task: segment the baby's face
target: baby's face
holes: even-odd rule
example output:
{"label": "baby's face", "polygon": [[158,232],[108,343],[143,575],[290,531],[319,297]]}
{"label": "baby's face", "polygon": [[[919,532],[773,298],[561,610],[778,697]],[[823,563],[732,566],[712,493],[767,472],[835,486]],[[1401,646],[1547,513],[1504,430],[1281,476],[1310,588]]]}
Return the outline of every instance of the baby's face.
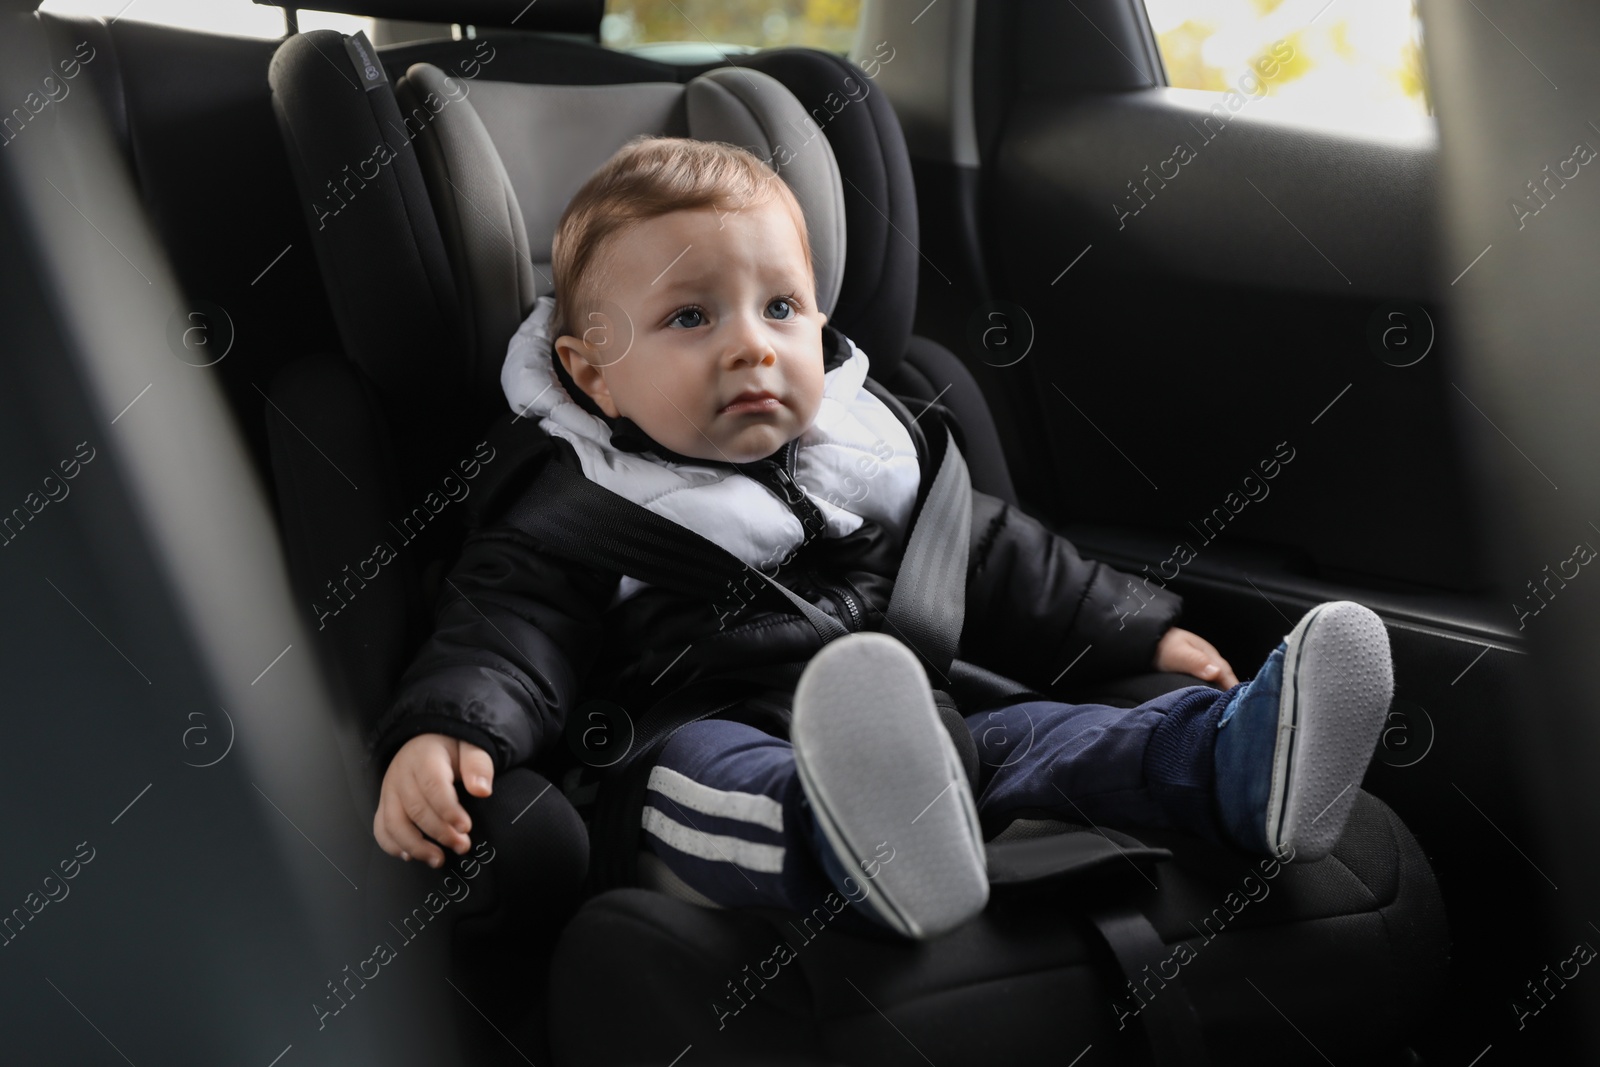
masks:
{"label": "baby's face", "polygon": [[658,442],[685,455],[744,464],[770,455],[810,426],[820,406],[824,376],[821,329],[827,318],[816,309],[814,286],[793,217],[776,196],[742,211],[682,210],[639,223],[613,236],[604,252],[612,268],[610,287],[596,294],[608,311],[593,313],[583,336],[562,335],[554,345],[572,379],[611,417],[626,416]]}

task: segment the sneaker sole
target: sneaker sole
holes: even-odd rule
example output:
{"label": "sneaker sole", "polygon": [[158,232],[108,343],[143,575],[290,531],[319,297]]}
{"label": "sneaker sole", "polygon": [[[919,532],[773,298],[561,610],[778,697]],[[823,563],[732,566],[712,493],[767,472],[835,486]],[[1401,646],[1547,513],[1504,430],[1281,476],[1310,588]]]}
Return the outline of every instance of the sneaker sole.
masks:
{"label": "sneaker sole", "polygon": [[[984,843],[972,795],[960,759],[936,711],[924,671],[914,653],[897,639],[869,631],[830,641],[809,663],[795,689],[791,737],[798,774],[828,844],[866,893],[862,903],[907,938],[926,939],[957,927],[983,910],[990,895]],[[886,863],[878,850],[885,842],[894,852]]]}
{"label": "sneaker sole", "polygon": [[1314,607],[1287,636],[1277,742],[1268,810],[1269,846],[1281,857],[1292,847],[1295,860],[1315,860],[1327,855],[1341,835],[1378,739],[1393,693],[1393,670],[1387,631],[1378,615],[1354,601],[1336,601]]}

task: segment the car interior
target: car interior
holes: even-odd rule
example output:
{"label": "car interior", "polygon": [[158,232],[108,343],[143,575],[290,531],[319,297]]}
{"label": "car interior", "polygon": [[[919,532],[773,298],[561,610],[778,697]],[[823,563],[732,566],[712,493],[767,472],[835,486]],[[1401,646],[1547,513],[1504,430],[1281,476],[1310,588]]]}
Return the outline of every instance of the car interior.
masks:
{"label": "car interior", "polygon": [[[345,30],[284,4],[244,4],[283,32],[251,36],[59,4],[4,0],[0,53],[0,256],[7,327],[0,406],[7,796],[23,812],[1,902],[7,1062],[611,1064],[1584,1063],[1599,1050],[1594,839],[1599,596],[1575,569],[1595,554],[1593,297],[1600,204],[1581,171],[1594,156],[1596,12],[1549,4],[1420,2],[1429,113],[1394,129],[1363,126],[1355,98],[1314,121],[1268,90],[1346,9],[1412,6],[1405,0],[1250,0],[1283,27],[1274,54],[1218,88],[1187,88],[1163,21],[1181,0],[966,0],[748,5],[747,21],[847,10],[850,47],[733,44],[714,5],[667,3],[687,32],[625,47],[612,42],[622,8],[599,0],[319,0]],[[1180,833],[1021,818],[987,843],[992,900],[973,922],[927,943],[861,937],[779,911],[717,909],[658,871],[622,886],[598,859],[571,786],[594,750],[568,743],[498,776],[492,798],[466,800],[478,847],[439,872],[387,856],[372,839],[378,784],[367,737],[432,623],[465,535],[527,488],[518,458],[530,434],[500,390],[507,343],[551,282],[551,239],[564,205],[600,163],[640,132],[733,143],[771,160],[805,209],[824,311],[871,358],[872,378],[914,409],[948,408],[975,488],[1032,514],[1089,556],[1183,596],[1182,625],[1207,637],[1245,678],[1312,606],[1353,599],[1381,616],[1393,650],[1396,694],[1344,836],[1326,860],[1270,866]],[[1155,673],[1073,690],[1070,694],[1126,707],[1185,682]]]}

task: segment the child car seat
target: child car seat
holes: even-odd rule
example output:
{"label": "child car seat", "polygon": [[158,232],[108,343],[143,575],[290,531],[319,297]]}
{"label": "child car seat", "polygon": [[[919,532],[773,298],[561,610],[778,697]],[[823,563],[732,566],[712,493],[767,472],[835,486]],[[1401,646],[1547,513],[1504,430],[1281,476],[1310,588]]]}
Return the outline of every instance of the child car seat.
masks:
{"label": "child car seat", "polygon": [[[438,572],[459,537],[463,508],[444,513],[450,477],[477,522],[492,518],[521,488],[497,376],[510,337],[539,296],[550,292],[549,243],[561,209],[586,176],[634,133],[678,134],[741,143],[769,159],[794,152],[783,175],[809,219],[818,275],[818,294],[832,321],[872,356],[873,378],[920,407],[937,399],[952,413],[975,488],[1015,503],[991,417],[971,375],[954,354],[909,332],[915,301],[917,219],[910,167],[898,121],[869,78],[842,57],[807,49],[782,49],[680,67],[600,48],[601,3],[547,1],[344,0],[323,5],[360,14],[473,22],[476,39],[375,48],[328,30],[295,35],[281,46],[270,71],[274,99],[348,360],[304,360],[274,381],[274,460],[292,564],[313,591],[396,513],[430,493],[442,503],[410,514],[420,545],[396,561],[404,580],[327,599],[328,653],[372,722],[425,628]],[[669,1062],[692,1046],[695,1062],[915,1063],[935,1049],[944,1062],[1070,1060],[1091,1045],[1122,1062],[1285,1061],[1403,1047],[1407,1030],[1438,992],[1447,945],[1436,884],[1416,841],[1381,802],[1363,793],[1344,838],[1325,861],[1272,869],[1181,835],[1142,832],[1133,836],[1054,820],[1020,819],[989,845],[994,894],[990,908],[961,930],[929,943],[883,942],[827,930],[818,936],[807,917],[709,909],[657,888],[611,889],[586,902],[566,926],[551,960],[551,1050],[557,1063]],[[510,864],[495,872],[502,914],[525,934],[558,927],[570,911],[572,878],[586,858],[560,790],[539,794],[550,820],[536,834],[519,832],[504,807],[493,809],[490,833],[529,871],[555,868],[562,889],[526,899]],[[351,475],[384,486],[379,507],[345,515],[330,537],[322,502],[331,466],[304,446],[297,426],[305,418],[367,458],[368,469]],[[1183,683],[1166,676],[1131,678],[1107,702],[1127,705]],[[773,970],[774,945],[787,938],[794,962]],[[561,752],[542,758],[540,784],[560,770]]]}

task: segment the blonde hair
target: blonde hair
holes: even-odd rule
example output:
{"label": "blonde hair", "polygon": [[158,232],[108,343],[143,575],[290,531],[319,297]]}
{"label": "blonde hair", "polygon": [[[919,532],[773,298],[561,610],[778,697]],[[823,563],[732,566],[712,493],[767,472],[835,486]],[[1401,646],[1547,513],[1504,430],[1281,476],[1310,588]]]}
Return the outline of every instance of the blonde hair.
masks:
{"label": "blonde hair", "polygon": [[595,171],[567,205],[558,223],[551,248],[555,293],[554,336],[574,333],[573,324],[582,321],[582,312],[594,310],[608,279],[600,257],[608,240],[633,225],[674,211],[706,208],[738,212],[777,196],[794,217],[809,273],[813,270],[812,255],[803,210],[791,189],[766,162],[748,150],[728,143],[638,134]]}

